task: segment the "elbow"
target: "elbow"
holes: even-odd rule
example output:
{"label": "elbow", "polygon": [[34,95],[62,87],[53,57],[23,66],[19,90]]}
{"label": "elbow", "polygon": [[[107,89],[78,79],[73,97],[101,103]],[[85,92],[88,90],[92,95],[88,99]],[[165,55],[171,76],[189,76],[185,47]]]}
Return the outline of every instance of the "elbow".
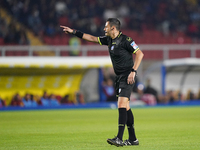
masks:
{"label": "elbow", "polygon": [[144,54],[141,50],[140,53],[139,52],[141,59],[144,57]]}
{"label": "elbow", "polygon": [[141,57],[143,58],[144,57],[144,53],[143,52]]}

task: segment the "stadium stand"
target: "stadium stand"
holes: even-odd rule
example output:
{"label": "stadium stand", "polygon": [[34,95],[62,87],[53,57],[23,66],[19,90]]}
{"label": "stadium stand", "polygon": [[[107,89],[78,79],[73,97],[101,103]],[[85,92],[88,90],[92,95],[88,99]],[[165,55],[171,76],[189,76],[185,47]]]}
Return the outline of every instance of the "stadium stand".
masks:
{"label": "stadium stand", "polygon": [[[199,5],[200,5],[198,1],[190,1],[186,0],[180,1],[162,1],[154,0],[156,1],[147,0],[141,1],[137,0],[133,2],[128,0],[122,1],[119,0],[115,1],[110,0],[108,1],[104,0],[98,1],[85,0],[81,1],[76,0],[60,1],[51,0],[49,1],[46,0],[42,1],[38,0],[32,1],[9,1],[3,0],[1,4],[12,17],[30,29],[47,44],[60,45],[65,45],[67,40],[62,40],[63,36],[56,36],[63,34],[59,26],[60,24],[67,25],[72,27],[94,35],[102,35],[105,19],[108,17],[118,17],[122,23],[122,31],[126,34],[136,39],[138,44],[169,44],[180,43],[178,44],[187,43],[199,43],[200,34],[198,30],[199,26],[199,21],[200,15],[198,9]],[[83,3],[88,3],[88,7],[81,7]],[[109,14],[106,13],[110,10],[113,12],[113,16]],[[82,44],[88,44],[87,42]]]}

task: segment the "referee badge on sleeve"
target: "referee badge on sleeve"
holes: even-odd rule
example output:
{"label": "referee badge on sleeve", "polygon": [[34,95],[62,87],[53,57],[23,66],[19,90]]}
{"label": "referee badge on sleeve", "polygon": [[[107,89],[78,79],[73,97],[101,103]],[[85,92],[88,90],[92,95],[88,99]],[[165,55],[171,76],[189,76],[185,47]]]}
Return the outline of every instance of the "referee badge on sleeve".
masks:
{"label": "referee badge on sleeve", "polygon": [[130,45],[135,49],[139,48],[138,47],[138,45],[133,41]]}

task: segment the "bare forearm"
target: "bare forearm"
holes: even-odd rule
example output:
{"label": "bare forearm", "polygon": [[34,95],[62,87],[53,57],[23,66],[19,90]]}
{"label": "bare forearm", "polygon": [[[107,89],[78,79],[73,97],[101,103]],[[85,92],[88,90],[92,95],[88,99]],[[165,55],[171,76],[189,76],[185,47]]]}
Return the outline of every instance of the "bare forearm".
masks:
{"label": "bare forearm", "polygon": [[84,33],[82,39],[86,40],[90,42],[98,43],[98,38],[89,34]]}
{"label": "bare forearm", "polygon": [[137,70],[142,60],[144,55],[142,51],[138,50],[136,53],[134,64],[133,69],[136,70]]}

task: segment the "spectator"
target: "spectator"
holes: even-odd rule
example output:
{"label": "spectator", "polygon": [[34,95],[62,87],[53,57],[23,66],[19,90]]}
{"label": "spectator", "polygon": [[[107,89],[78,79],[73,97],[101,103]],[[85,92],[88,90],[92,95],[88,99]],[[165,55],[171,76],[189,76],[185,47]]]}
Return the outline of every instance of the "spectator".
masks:
{"label": "spectator", "polygon": [[51,23],[50,22],[46,28],[45,33],[45,34],[49,36],[54,36],[56,32],[55,29],[54,25]]}
{"label": "spectator", "polygon": [[69,95],[68,94],[64,96],[61,100],[61,104],[74,104],[74,102],[69,99]]}
{"label": "spectator", "polygon": [[193,42],[197,42],[198,38],[199,38],[200,34],[199,26],[198,26],[197,22],[194,21],[189,24],[187,32],[189,36],[193,39]]}
{"label": "spectator", "polygon": [[48,99],[48,95],[46,91],[45,90],[41,99],[41,102],[42,106],[50,106],[50,100]]}
{"label": "spectator", "polygon": [[28,24],[31,29],[37,34],[35,35],[39,35],[40,31],[44,29],[43,28],[42,22],[40,18],[39,11],[37,7],[37,4],[36,7],[34,7],[31,14],[29,15],[28,20]]}
{"label": "spectator", "polygon": [[157,104],[156,97],[154,95],[150,94],[144,94],[143,96],[142,94],[141,100],[144,102],[148,105],[156,105]]}
{"label": "spectator", "polygon": [[189,89],[187,93],[186,99],[189,100],[195,100],[196,98],[195,94],[193,93],[195,92],[191,92],[193,91]]}
{"label": "spectator", "polygon": [[109,77],[107,80],[106,78],[104,82],[103,83],[103,92],[105,96],[105,97],[104,101],[108,101],[106,102],[113,101],[117,101],[117,99],[115,95],[115,88],[113,86],[113,82]]}
{"label": "spectator", "polygon": [[76,103],[80,104],[84,104],[85,103],[84,98],[84,96],[82,92],[81,91],[77,91],[76,93],[75,91]]}
{"label": "spectator", "polygon": [[6,44],[12,43],[13,44],[17,44],[18,42],[19,37],[19,33],[18,33],[16,28],[15,25],[15,21],[11,21],[11,22],[8,27],[8,29],[5,36],[4,41]]}
{"label": "spectator", "polygon": [[197,95],[197,99],[200,100],[200,88],[199,91]]}
{"label": "spectator", "polygon": [[18,44],[23,45],[29,45],[30,43],[27,37],[26,33],[24,29],[20,28],[19,33],[19,37]]}
{"label": "spectator", "polygon": [[1,18],[1,14],[0,17],[0,37],[6,38],[5,37],[8,31],[8,27],[5,20]]}
{"label": "spectator", "polygon": [[80,53],[81,40],[80,39],[76,37],[72,37],[71,39],[70,37],[69,44],[71,51],[69,52],[70,54],[70,56],[78,56]]}
{"label": "spectator", "polygon": [[137,100],[141,100],[141,98],[144,93],[144,85],[142,83],[138,82],[136,85],[136,88],[134,92],[133,90],[132,96],[133,100],[136,99]]}
{"label": "spectator", "polygon": [[31,107],[32,105],[30,98],[30,94],[27,93],[23,99],[22,98],[22,102],[23,102],[25,107]]}
{"label": "spectator", "polygon": [[146,88],[144,90],[145,95],[146,94],[150,94],[154,95],[157,101],[158,102],[159,102],[158,98],[158,94],[157,90],[152,87],[151,84],[151,80],[149,79],[147,79]]}
{"label": "spectator", "polygon": [[[30,97],[31,103],[32,101],[32,106],[34,107],[38,106],[38,104],[36,100],[35,99],[33,94],[31,94]],[[37,97],[37,96],[38,95],[34,96]]]}
{"label": "spectator", "polygon": [[6,105],[5,101],[0,97],[0,108],[3,107],[7,106]]}
{"label": "spectator", "polygon": [[22,102],[23,102],[25,107],[36,107],[37,105],[37,104],[32,98],[31,100],[31,95],[28,93],[27,92],[22,100]]}
{"label": "spectator", "polygon": [[16,96],[15,94],[11,102],[11,106],[19,106],[23,107],[24,105],[21,97],[17,92]]}
{"label": "spectator", "polygon": [[175,95],[174,91],[170,90],[167,92],[168,100],[169,101],[167,102],[172,103],[175,101]]}
{"label": "spectator", "polygon": [[59,106],[60,105],[57,99],[56,100],[56,96],[53,94],[52,93],[49,97],[49,100],[50,106]]}

